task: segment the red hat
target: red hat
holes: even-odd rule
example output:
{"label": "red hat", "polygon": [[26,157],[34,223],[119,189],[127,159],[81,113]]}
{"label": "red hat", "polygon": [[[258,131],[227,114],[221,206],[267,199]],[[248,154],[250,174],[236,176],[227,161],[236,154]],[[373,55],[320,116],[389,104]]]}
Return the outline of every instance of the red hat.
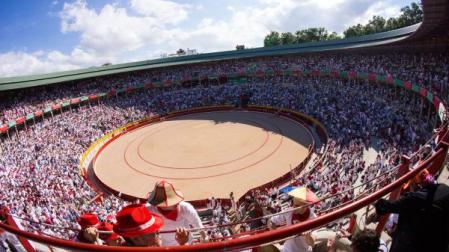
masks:
{"label": "red hat", "polygon": [[178,204],[182,201],[184,200],[183,194],[179,191],[176,190],[172,184],[164,180],[163,180],[156,183],[154,189],[151,193],[149,197],[148,201],[151,205],[161,207],[168,207],[173,206]]}
{"label": "red hat", "polygon": [[97,229],[100,231],[106,231],[111,233],[100,233],[99,235],[100,239],[104,240],[105,241],[112,240],[118,237],[118,235],[117,234],[113,232],[113,224],[112,224],[108,222],[101,222],[98,227]]}
{"label": "red hat", "polygon": [[134,237],[157,231],[163,226],[163,219],[157,215],[152,213],[142,204],[132,204],[125,207],[118,212],[116,217],[117,223],[113,227],[114,232],[124,237]]}
{"label": "red hat", "polygon": [[80,225],[82,229],[85,229],[89,227],[97,227],[99,224],[99,220],[96,214],[92,213],[87,213],[80,216],[77,221],[79,225]]}

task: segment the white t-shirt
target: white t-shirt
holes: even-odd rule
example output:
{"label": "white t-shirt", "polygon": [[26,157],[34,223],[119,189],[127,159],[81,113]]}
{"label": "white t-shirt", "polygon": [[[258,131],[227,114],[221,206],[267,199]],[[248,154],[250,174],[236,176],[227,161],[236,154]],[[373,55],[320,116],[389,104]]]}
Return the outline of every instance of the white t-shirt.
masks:
{"label": "white t-shirt", "polygon": [[[298,236],[286,241],[282,250],[282,252],[305,252],[312,251],[312,247],[307,244],[304,237],[302,236]],[[292,225],[292,218],[293,212],[290,212],[286,213],[274,216],[271,218],[271,222],[276,225],[283,225],[281,224],[285,223],[288,225]],[[316,218],[316,216],[312,209],[311,208],[308,220]]]}
{"label": "white t-shirt", "polygon": [[[191,225],[194,228],[203,228],[203,225],[199,217],[197,212],[191,204],[183,201],[179,203],[179,210],[178,215],[176,221],[171,220],[166,218],[159,212],[157,207],[147,204],[147,207],[149,211],[158,215],[164,220],[164,225],[161,229],[161,231],[170,230],[175,230],[176,228],[183,227],[189,230]],[[175,246],[179,245],[175,238],[175,233],[168,233],[164,234],[161,234],[162,244],[164,246]],[[188,242],[192,242],[193,237],[191,234]]]}

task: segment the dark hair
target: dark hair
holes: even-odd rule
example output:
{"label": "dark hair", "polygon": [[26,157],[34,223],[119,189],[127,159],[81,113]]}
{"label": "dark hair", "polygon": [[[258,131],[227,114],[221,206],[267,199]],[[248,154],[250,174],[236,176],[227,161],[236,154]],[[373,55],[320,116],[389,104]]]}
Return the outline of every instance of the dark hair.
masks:
{"label": "dark hair", "polygon": [[356,234],[352,237],[352,242],[351,246],[358,251],[369,252],[378,252],[380,244],[380,240],[379,237],[375,231],[370,229],[366,229],[366,230],[360,232]]}

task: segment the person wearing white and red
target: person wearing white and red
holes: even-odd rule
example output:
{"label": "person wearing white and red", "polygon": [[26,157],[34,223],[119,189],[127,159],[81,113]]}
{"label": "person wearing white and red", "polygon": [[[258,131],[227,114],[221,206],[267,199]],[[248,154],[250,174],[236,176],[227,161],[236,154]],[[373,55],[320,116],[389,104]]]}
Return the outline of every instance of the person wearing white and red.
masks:
{"label": "person wearing white and red", "polygon": [[[310,207],[303,207],[294,211],[290,211],[286,213],[277,215],[272,217],[269,221],[269,227],[273,224],[277,226],[283,225],[285,223],[288,225],[293,225],[307,220],[316,218],[316,214],[312,210]],[[285,242],[283,247],[282,252],[297,252],[312,251],[312,247],[314,242],[312,237],[310,233],[308,233],[304,236],[297,236]],[[305,187],[301,187],[293,190],[287,194],[293,198],[293,207],[295,208],[303,206],[309,203],[318,201],[318,198],[310,190]]]}
{"label": "person wearing white and red", "polygon": [[[150,195],[147,207],[149,211],[160,214],[165,224],[161,230],[173,230],[180,227],[189,228],[202,228],[204,227],[197,212],[191,204],[184,201],[184,198],[181,192],[176,190],[172,184],[163,180],[156,183],[154,189]],[[163,233],[161,236],[164,246],[177,245],[174,233]],[[191,243],[193,239],[192,235],[189,235],[189,242]],[[203,238],[206,235],[202,234]]]}
{"label": "person wearing white and red", "polygon": [[[158,232],[164,225],[164,220],[159,216],[150,212],[145,206],[144,204],[132,204],[125,207],[118,212],[116,217],[117,221],[113,228],[113,231],[124,238],[126,242],[125,246],[144,247],[156,247],[165,246]],[[184,229],[180,228],[176,230],[176,245],[183,245],[187,243],[189,233]]]}

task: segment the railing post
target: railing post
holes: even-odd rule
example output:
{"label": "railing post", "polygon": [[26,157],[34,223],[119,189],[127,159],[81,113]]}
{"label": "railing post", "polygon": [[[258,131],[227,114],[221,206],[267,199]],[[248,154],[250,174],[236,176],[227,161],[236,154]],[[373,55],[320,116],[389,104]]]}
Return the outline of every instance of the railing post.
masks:
{"label": "railing post", "polygon": [[[1,207],[3,208],[0,208],[0,222],[2,221],[6,224],[13,227],[18,228],[20,228],[19,227],[13,218],[9,213],[9,209],[5,207]],[[20,243],[27,252],[36,252],[36,250],[26,238],[17,235],[16,237]]]}
{"label": "railing post", "polygon": [[[401,158],[401,163],[396,175],[396,179],[398,179],[409,171],[410,162],[410,158],[407,156],[403,155]],[[376,232],[379,236],[381,234],[389,217],[390,214],[384,214],[380,219],[376,228]],[[398,199],[401,193],[402,187],[398,187],[398,188],[391,192],[389,197],[389,201]]]}

